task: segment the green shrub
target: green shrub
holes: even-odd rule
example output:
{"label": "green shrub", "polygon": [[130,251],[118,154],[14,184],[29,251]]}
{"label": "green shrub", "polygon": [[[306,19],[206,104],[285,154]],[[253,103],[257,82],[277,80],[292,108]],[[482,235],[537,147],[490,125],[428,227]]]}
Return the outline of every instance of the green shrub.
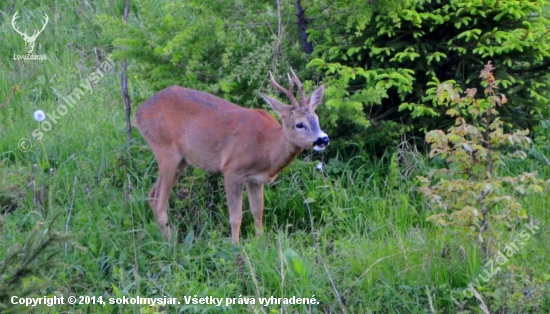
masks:
{"label": "green shrub", "polygon": [[541,193],[544,188],[544,182],[538,178],[536,172],[517,175],[502,176],[499,169],[505,165],[504,160],[511,158],[525,158],[526,154],[523,149],[530,147],[529,130],[517,130],[512,133],[505,132],[505,124],[501,119],[497,110],[507,104],[507,97],[501,93],[497,93],[497,82],[493,74],[494,68],[489,60],[480,76],[483,82],[485,98],[475,99],[477,90],[473,88],[467,89],[463,95],[453,80],[441,84],[437,81],[430,84],[432,87],[427,92],[428,97],[435,99],[440,106],[445,109],[447,114],[455,119],[455,124],[445,132],[441,130],[433,130],[427,133],[426,140],[431,146],[430,158],[440,158],[446,162],[445,168],[432,170],[428,177],[418,177],[422,183],[420,190],[437,213],[427,218],[438,225],[459,227],[470,231],[481,240],[485,230],[490,230],[492,235],[498,234],[500,225],[509,227],[527,218],[528,214],[519,201],[520,196],[531,193]]}

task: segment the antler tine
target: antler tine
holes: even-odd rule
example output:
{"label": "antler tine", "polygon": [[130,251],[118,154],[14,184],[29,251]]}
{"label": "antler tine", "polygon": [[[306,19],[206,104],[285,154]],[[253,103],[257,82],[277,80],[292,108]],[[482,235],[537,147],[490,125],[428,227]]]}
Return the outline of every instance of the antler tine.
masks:
{"label": "antler tine", "polygon": [[292,105],[297,107],[299,104],[293,94],[292,90],[292,86],[291,84],[291,89],[290,91],[284,88],[278,83],[275,80],[270,70],[269,74],[271,79],[271,85],[275,87],[285,94],[290,100]]}
{"label": "antler tine", "polygon": [[295,73],[292,68],[290,69],[293,76],[292,79],[293,82],[297,85],[300,96],[301,101],[305,104],[306,99],[305,97],[305,93],[303,85]]}
{"label": "antler tine", "polygon": [[295,98],[294,94],[293,87],[294,84],[289,74],[287,72],[287,76],[289,83],[289,90],[290,94],[292,94]]}

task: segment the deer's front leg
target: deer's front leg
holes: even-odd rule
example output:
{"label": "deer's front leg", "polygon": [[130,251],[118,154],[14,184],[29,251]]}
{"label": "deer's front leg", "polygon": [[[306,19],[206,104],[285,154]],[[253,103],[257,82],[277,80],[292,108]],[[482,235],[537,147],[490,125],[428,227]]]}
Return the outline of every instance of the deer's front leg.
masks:
{"label": "deer's front leg", "polygon": [[230,219],[231,231],[232,242],[236,244],[239,240],[241,221],[242,223],[242,201],[243,187],[244,183],[242,179],[238,177],[225,174],[225,187]]}
{"label": "deer's front leg", "polygon": [[251,182],[247,182],[247,186],[250,209],[254,218],[254,220],[256,235],[259,236],[262,234],[263,224],[263,218],[264,196],[263,192],[264,188],[264,185],[259,183]]}

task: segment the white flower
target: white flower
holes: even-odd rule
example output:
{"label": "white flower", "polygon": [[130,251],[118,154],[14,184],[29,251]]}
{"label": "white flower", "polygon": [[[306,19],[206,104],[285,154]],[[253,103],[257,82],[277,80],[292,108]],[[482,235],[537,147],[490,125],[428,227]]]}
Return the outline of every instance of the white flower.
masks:
{"label": "white flower", "polygon": [[46,115],[43,110],[38,110],[34,112],[34,119],[39,122],[41,122],[45,120],[46,119]]}
{"label": "white flower", "polygon": [[323,167],[323,163],[322,162],[318,162],[315,168],[315,169],[321,171]]}

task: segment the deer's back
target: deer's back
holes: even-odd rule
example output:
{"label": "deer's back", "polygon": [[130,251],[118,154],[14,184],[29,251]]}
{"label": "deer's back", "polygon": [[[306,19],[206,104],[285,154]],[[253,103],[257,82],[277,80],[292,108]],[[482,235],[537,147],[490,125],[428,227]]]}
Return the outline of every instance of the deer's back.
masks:
{"label": "deer's back", "polygon": [[210,171],[223,171],[224,167],[232,156],[239,156],[244,164],[251,154],[263,154],[262,151],[269,146],[271,141],[282,132],[282,127],[275,119],[264,110],[243,108],[223,99],[210,94],[177,86],[173,86],[160,91],[140,106],[136,112],[136,124],[146,140],[152,147],[157,146],[171,147],[178,150],[188,163]]}

